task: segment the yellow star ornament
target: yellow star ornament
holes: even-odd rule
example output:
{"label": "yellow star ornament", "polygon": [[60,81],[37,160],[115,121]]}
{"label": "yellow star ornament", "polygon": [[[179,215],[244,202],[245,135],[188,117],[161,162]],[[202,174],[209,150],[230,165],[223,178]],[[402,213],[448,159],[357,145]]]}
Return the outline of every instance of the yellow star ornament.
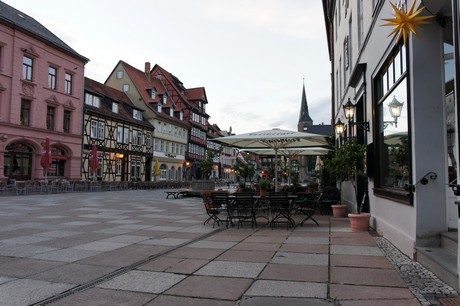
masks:
{"label": "yellow star ornament", "polygon": [[416,27],[422,24],[428,24],[427,19],[433,18],[433,16],[417,16],[422,12],[425,7],[423,6],[414,12],[416,0],[414,0],[409,10],[406,12],[403,5],[400,9],[395,5],[391,2],[390,3],[394,11],[394,18],[382,19],[389,22],[382,26],[390,26],[394,27],[393,31],[388,35],[388,37],[395,33],[399,32],[398,33],[397,41],[399,41],[402,36],[405,44],[411,32],[415,34],[418,38]]}

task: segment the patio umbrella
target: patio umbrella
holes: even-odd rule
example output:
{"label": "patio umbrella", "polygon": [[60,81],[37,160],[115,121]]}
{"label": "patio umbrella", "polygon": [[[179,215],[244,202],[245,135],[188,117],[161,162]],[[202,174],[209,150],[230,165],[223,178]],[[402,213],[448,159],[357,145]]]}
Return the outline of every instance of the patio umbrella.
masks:
{"label": "patio umbrella", "polygon": [[45,141],[45,143],[40,162],[42,167],[45,172],[45,180],[47,180],[47,175],[52,163],[51,152],[50,140],[48,136]]}
{"label": "patio umbrella", "polygon": [[91,150],[91,154],[89,162],[89,166],[90,170],[93,174],[93,179],[97,178],[96,177],[96,170],[98,169],[99,165],[97,149],[96,145],[93,145]]}
{"label": "patio umbrella", "polygon": [[156,160],[154,166],[154,176],[156,177],[160,176],[161,172],[160,173],[160,168],[158,160]]}
{"label": "patio umbrella", "polygon": [[[282,155],[290,159],[295,156],[315,156],[326,155],[330,151],[328,148],[320,147],[308,147],[304,148],[283,148],[278,150],[278,155]],[[247,152],[259,155],[271,156],[275,156],[275,150],[271,149],[246,149],[242,152]],[[289,177],[288,182],[290,185],[291,177],[291,172],[289,167]]]}
{"label": "patio umbrella", "polygon": [[209,139],[211,141],[232,146],[241,149],[273,149],[275,154],[275,191],[278,191],[277,174],[277,166],[278,152],[280,149],[328,146],[327,135],[313,134],[309,133],[278,129],[276,129],[267,130],[248,133],[217,138]]}

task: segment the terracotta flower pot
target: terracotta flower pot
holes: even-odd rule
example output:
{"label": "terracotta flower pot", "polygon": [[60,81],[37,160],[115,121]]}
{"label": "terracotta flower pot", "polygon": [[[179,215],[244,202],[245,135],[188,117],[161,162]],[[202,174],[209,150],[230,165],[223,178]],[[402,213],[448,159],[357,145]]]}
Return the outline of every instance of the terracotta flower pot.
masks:
{"label": "terracotta flower pot", "polygon": [[369,213],[359,213],[361,214],[355,213],[351,213],[349,214],[348,215],[352,231],[368,231],[371,214]]}
{"label": "terracotta flower pot", "polygon": [[331,205],[333,216],[334,217],[338,217],[343,218],[347,216],[348,211],[348,207],[345,205]]}

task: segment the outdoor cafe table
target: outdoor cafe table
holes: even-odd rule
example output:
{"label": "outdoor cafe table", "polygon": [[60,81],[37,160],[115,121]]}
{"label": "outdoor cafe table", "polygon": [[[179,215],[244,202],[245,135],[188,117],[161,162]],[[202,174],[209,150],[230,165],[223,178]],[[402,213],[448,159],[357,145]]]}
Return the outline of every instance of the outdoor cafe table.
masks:
{"label": "outdoor cafe table", "polygon": [[[272,208],[269,201],[269,197],[268,196],[262,197],[260,195],[254,194],[253,196],[254,202],[255,200],[254,207],[255,205],[257,211],[267,211],[267,215],[266,217],[261,215],[259,215],[259,217],[263,217],[267,219],[267,225],[271,224],[274,220],[273,219]],[[236,201],[236,193],[232,193],[228,195],[228,196],[230,203],[229,207],[234,207],[234,205]],[[290,202],[294,201],[299,197],[296,195],[288,194],[287,197]],[[291,217],[290,223],[294,222],[294,221]],[[291,225],[295,226],[295,223]]]}

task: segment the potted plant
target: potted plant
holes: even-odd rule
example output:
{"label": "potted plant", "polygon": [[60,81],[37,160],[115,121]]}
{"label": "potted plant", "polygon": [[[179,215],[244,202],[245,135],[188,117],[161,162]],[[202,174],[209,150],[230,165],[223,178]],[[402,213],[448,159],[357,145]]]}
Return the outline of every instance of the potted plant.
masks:
{"label": "potted plant", "polygon": [[[359,165],[364,160],[366,147],[362,144],[359,144],[356,139],[351,139],[338,148],[327,158],[324,161],[323,167],[330,179],[335,180],[338,184],[340,199],[342,199],[342,186],[345,181],[350,181],[353,187],[355,196],[357,191],[356,183],[358,175],[361,175],[361,171]],[[347,205],[340,204],[331,206],[334,216],[347,217],[348,208]],[[358,205],[358,215],[361,211],[360,210],[361,205]],[[322,176],[326,175],[323,171]]]}
{"label": "potted plant", "polygon": [[259,189],[259,193],[261,197],[265,197],[266,195],[266,191],[269,187],[270,185],[268,181],[264,179],[259,180],[259,181],[257,185]]}

